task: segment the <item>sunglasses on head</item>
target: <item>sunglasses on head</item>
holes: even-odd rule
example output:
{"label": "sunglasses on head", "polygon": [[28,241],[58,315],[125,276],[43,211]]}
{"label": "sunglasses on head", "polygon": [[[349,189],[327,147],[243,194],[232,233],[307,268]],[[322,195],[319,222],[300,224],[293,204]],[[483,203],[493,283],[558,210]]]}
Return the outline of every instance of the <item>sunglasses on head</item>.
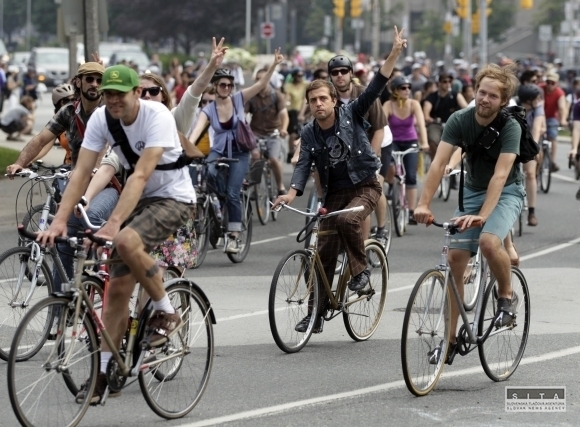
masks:
{"label": "sunglasses on head", "polygon": [[349,73],[351,71],[348,69],[334,69],[336,70],[332,70],[330,73],[332,76],[345,75]]}
{"label": "sunglasses on head", "polygon": [[161,91],[161,87],[157,86],[152,86],[154,87],[144,88],[142,89],[141,98],[144,98],[147,94],[148,93],[153,97],[159,95],[159,94]]}
{"label": "sunglasses on head", "polygon": [[213,102],[213,100],[207,99],[202,99],[200,103],[202,105],[206,105]]}
{"label": "sunglasses on head", "polygon": [[234,84],[228,83],[219,83],[219,85],[218,86],[223,89],[229,89],[234,87]]}
{"label": "sunglasses on head", "polygon": [[86,82],[90,84],[94,82],[96,79],[98,85],[102,83],[102,78],[98,78],[91,76],[85,76],[84,78]]}

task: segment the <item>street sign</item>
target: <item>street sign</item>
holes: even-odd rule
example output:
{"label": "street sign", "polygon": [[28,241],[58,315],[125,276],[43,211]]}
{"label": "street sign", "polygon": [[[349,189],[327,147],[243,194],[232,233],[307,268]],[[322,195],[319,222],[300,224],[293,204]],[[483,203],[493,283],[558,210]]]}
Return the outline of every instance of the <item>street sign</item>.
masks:
{"label": "street sign", "polygon": [[265,22],[261,24],[260,29],[261,38],[264,39],[270,39],[274,38],[275,34],[275,27],[273,23],[271,22]]}
{"label": "street sign", "polygon": [[538,37],[539,35],[539,41],[546,42],[548,42],[552,40],[552,26],[550,25],[540,25],[539,28],[539,32]]}

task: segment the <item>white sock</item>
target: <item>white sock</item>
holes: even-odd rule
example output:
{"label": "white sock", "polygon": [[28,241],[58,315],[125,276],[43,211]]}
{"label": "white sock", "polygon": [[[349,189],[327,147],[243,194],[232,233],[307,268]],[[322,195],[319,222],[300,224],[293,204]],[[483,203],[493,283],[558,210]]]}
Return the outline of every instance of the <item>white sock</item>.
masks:
{"label": "white sock", "polygon": [[106,371],[108,363],[112,356],[112,352],[107,352],[101,351],[101,367],[100,371],[104,373],[106,373]]}
{"label": "white sock", "polygon": [[157,310],[162,311],[169,314],[174,313],[175,313],[175,311],[168,297],[167,293],[165,293],[165,296],[159,301],[152,301],[153,306],[154,310]]}

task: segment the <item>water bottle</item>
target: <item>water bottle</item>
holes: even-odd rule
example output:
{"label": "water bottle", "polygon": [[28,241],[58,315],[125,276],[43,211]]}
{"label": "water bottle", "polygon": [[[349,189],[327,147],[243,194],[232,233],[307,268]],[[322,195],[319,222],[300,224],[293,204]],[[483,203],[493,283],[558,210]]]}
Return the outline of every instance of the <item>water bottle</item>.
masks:
{"label": "water bottle", "polygon": [[221,210],[220,202],[216,195],[212,195],[210,199],[212,205],[217,219],[221,221],[222,217]]}

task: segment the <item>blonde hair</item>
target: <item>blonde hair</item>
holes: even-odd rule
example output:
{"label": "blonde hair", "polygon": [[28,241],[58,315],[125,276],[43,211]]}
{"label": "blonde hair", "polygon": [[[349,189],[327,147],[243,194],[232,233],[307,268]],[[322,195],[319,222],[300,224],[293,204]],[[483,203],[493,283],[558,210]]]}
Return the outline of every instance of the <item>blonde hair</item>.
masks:
{"label": "blonde hair", "polygon": [[155,74],[147,72],[141,75],[139,79],[145,79],[151,81],[161,88],[162,96],[163,98],[162,103],[170,110],[172,109],[172,105],[171,98],[169,94],[163,79],[162,77]]}
{"label": "blonde hair", "polygon": [[500,85],[500,91],[502,103],[507,104],[510,98],[514,96],[517,86],[519,82],[516,75],[516,65],[512,63],[504,66],[500,66],[492,63],[487,65],[481,70],[477,74],[475,78],[475,92],[477,92],[480,86],[482,79],[487,77],[489,79],[497,81]]}

